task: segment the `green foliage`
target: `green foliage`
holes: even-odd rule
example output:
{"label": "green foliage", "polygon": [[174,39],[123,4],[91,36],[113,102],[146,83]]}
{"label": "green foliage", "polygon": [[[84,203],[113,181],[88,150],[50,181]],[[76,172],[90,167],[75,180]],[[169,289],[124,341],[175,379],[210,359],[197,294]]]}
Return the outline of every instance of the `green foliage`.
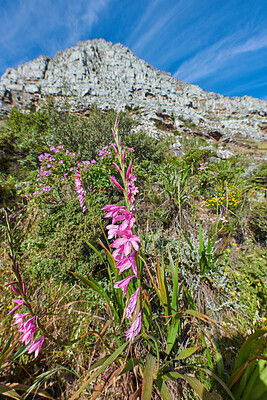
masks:
{"label": "green foliage", "polygon": [[[258,357],[264,353],[263,339],[259,339],[239,351],[250,356],[233,368],[235,351],[239,348],[240,337],[234,336],[237,329],[245,339],[247,332],[262,328],[266,320],[266,251],[265,246],[267,209],[263,194],[266,178],[266,166],[261,166],[252,178],[239,179],[246,162],[240,158],[208,163],[208,169],[200,171],[198,166],[216,154],[211,150],[201,150],[196,146],[208,144],[202,138],[190,137],[181,139],[183,148],[190,151],[178,159],[170,155],[168,141],[148,137],[145,132],[131,133],[133,122],[126,112],[119,115],[123,146],[134,147],[133,161],[139,189],[136,213],[138,220],[138,234],[142,235],[143,256],[138,261],[138,270],[143,271],[143,332],[127,351],[123,336],[126,328],[125,308],[130,296],[123,298],[121,290],[114,291],[114,280],[120,279],[101,223],[105,204],[121,204],[122,194],[111,184],[110,175],[119,176],[110,157],[98,158],[99,150],[113,140],[111,129],[117,116],[115,111],[103,113],[93,107],[83,115],[72,114],[68,103],[62,104],[60,110],[51,101],[45,110],[22,113],[14,109],[0,131],[0,202],[13,210],[12,224],[18,242],[16,246],[32,293],[36,298],[36,309],[58,337],[80,339],[70,347],[54,349],[50,343],[34,362],[30,356],[21,353],[13,364],[5,356],[3,373],[0,369],[1,391],[6,390],[6,377],[10,375],[15,383],[16,374],[26,385],[33,376],[36,383],[45,376],[49,387],[56,397],[78,398],[86,387],[93,399],[92,381],[102,374],[104,379],[95,384],[102,390],[107,382],[108,392],[114,379],[120,375],[134,388],[136,397],[142,393],[135,388],[136,381],[148,398],[154,395],[155,388],[162,398],[170,400],[173,395],[193,399],[198,395],[184,395],[184,380],[204,399],[216,398],[215,388],[222,384],[222,393],[232,399],[232,389],[236,399],[241,399],[245,392],[259,400],[264,398],[256,395],[258,388],[264,393],[266,376],[265,360]],[[50,175],[37,182],[38,155],[49,151],[50,146],[65,145],[64,152],[58,153]],[[81,173],[86,195],[87,212],[82,213],[74,185],[74,173],[69,169],[77,167],[77,161],[81,162]],[[217,341],[222,344],[222,355],[218,355],[212,343],[216,330],[210,323],[210,316],[221,323]],[[1,268],[2,282],[10,281],[6,259],[7,255],[3,239]],[[11,325],[12,316],[6,316],[9,306],[3,306],[1,330]],[[31,195],[41,184],[51,186],[51,190],[36,196]],[[212,209],[205,207],[205,202],[212,197],[220,198]],[[6,288],[0,287],[2,298],[11,302],[11,293],[6,294]],[[21,200],[19,196],[27,185],[30,198]],[[170,381],[176,386],[178,378],[182,389],[172,391]],[[235,377],[239,378],[227,386],[227,374]],[[220,222],[220,218],[228,208],[227,223]],[[205,378],[201,369],[207,366],[212,369]],[[130,282],[129,295],[134,292],[136,283]],[[71,158],[65,154],[65,149],[77,154]],[[85,165],[82,161],[94,159],[97,163]],[[244,240],[252,234],[254,241],[249,244]],[[125,394],[119,395],[114,388],[114,398],[122,398]],[[232,198],[237,192],[236,204],[230,204]],[[215,378],[216,362],[220,370]],[[29,377],[23,378],[24,370],[29,372]],[[68,381],[67,368],[73,377]],[[4,349],[0,355],[6,355],[4,339]],[[160,260],[157,255],[158,249],[162,255]],[[230,351],[223,347],[226,341]],[[122,378],[116,385],[121,388]],[[42,289],[37,287],[43,281]]]}
{"label": "green foliage", "polygon": [[148,161],[152,161],[155,163],[159,163],[164,159],[169,148],[169,144],[167,140],[163,140],[158,138],[154,138],[147,135],[145,131],[141,131],[137,133],[133,133],[125,136],[124,143],[126,146],[134,148],[134,158],[137,162],[141,162],[145,160]]}
{"label": "green foliage", "polygon": [[84,240],[90,241],[97,246],[97,238],[101,235],[101,231],[97,223],[99,210],[105,205],[105,197],[98,197],[92,200],[91,207],[94,212],[83,214],[77,198],[72,198],[61,205],[55,205],[45,210],[39,215],[38,222],[29,236],[22,244],[22,251],[26,254],[29,261],[28,268],[28,274],[34,278],[38,279],[42,277],[46,279],[53,278],[57,280],[62,279],[67,280],[71,280],[71,272],[81,273],[87,276],[98,270],[101,263],[88,246]]}
{"label": "green foliage", "polygon": [[250,182],[254,185],[256,189],[260,189],[267,188],[267,164],[265,163],[266,164],[262,164],[257,170],[255,175],[249,179],[249,183]]}
{"label": "green foliage", "polygon": [[184,162],[188,165],[192,165],[192,166],[194,169],[195,172],[198,166],[199,168],[200,163],[202,162],[206,162],[209,157],[217,155],[216,154],[213,150],[209,149],[205,149],[193,148],[187,152],[183,157]]}
{"label": "green foliage", "polygon": [[262,200],[264,201],[255,202],[252,206],[251,212],[249,220],[249,226],[256,240],[261,243],[266,243],[267,237],[267,199]]}

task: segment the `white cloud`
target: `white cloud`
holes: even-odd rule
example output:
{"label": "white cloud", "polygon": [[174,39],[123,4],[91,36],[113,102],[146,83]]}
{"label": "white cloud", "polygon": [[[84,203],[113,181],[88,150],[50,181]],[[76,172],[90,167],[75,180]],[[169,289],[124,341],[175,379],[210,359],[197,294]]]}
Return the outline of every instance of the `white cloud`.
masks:
{"label": "white cloud", "polygon": [[[146,11],[143,15],[136,27],[127,40],[127,44],[133,52],[139,53],[143,51],[147,53],[150,50],[157,51],[157,44],[159,40],[164,37],[166,38],[166,33],[170,31],[170,27],[172,23],[177,23],[179,18],[179,13],[186,12],[191,6],[189,2],[184,0],[175,1],[173,7],[168,6],[164,7],[161,0],[157,0],[150,3]],[[162,48],[160,52],[162,54]]]}
{"label": "white cloud", "polygon": [[192,83],[208,76],[226,66],[229,61],[240,54],[257,51],[267,47],[267,30],[264,30],[259,33],[255,33],[253,36],[248,38],[246,30],[237,32],[222,39],[211,46],[199,52],[193,57],[182,63],[179,68],[175,71],[174,76],[185,81]]}

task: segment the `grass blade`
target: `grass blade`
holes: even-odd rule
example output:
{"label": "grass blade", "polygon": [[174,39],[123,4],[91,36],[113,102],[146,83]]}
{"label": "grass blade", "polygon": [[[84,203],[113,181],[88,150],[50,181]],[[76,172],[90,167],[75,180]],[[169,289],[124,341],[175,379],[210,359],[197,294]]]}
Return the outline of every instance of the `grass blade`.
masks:
{"label": "grass blade", "polygon": [[80,388],[70,399],[71,400],[73,400],[77,398],[81,393],[88,385],[91,381],[98,377],[106,368],[108,366],[118,358],[118,357],[123,351],[129,343],[127,342],[121,346],[112,354],[107,358],[99,369],[85,382],[83,384]]}

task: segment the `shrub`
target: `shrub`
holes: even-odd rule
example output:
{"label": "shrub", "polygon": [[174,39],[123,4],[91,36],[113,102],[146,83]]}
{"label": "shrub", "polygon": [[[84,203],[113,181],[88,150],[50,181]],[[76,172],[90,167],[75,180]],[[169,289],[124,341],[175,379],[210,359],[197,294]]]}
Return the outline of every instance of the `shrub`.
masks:
{"label": "shrub", "polygon": [[38,278],[46,279],[53,278],[57,280],[61,279],[68,280],[72,279],[71,272],[78,272],[86,276],[98,270],[100,266],[98,259],[86,243],[88,241],[97,247],[97,238],[101,235],[101,231],[97,223],[97,219],[96,215],[105,204],[106,200],[102,198],[100,192],[93,200],[91,195],[91,201],[93,213],[89,213],[83,214],[79,202],[75,197],[70,199],[61,205],[56,205],[42,211],[39,216],[37,223],[28,237],[22,244],[22,250],[29,260],[28,267],[28,272],[33,278],[40,279]]}
{"label": "shrub", "polygon": [[265,200],[259,202],[255,202],[253,206],[252,207],[251,214],[249,220],[249,226],[254,236],[257,241],[262,243],[266,243],[267,237],[267,199],[263,199]]}

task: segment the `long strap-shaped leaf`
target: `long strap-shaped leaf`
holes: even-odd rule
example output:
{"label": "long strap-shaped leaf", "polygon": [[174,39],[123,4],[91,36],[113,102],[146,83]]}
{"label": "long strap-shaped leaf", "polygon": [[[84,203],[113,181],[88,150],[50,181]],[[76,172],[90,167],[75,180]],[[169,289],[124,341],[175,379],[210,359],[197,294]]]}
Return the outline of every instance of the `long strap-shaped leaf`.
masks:
{"label": "long strap-shaped leaf", "polygon": [[119,321],[119,317],[117,311],[113,305],[109,297],[105,291],[98,282],[91,277],[87,278],[79,274],[75,273],[73,273],[73,275],[80,279],[84,284],[92,289],[103,297],[104,297],[107,302],[109,306],[112,310],[115,316],[117,321]]}
{"label": "long strap-shaped leaf", "polygon": [[249,359],[249,355],[254,342],[255,342],[255,340],[264,336],[267,332],[267,326],[266,326],[257,331],[253,334],[249,336],[247,340],[245,341],[240,350],[235,364],[235,370],[236,370]]}
{"label": "long strap-shaped leaf", "polygon": [[221,385],[232,400],[236,400],[232,393],[225,383],[215,374],[211,371],[207,369],[203,369],[207,374],[211,376]]}
{"label": "long strap-shaped leaf", "polygon": [[161,376],[166,381],[171,380],[182,379],[186,380],[195,392],[199,395],[202,400],[216,400],[216,398],[209,393],[205,387],[198,379],[193,376],[182,374],[179,373],[175,371],[171,371]]}
{"label": "long strap-shaped leaf", "polygon": [[121,346],[112,354],[108,357],[101,367],[92,375],[91,376],[80,388],[70,399],[71,400],[73,400],[77,398],[81,393],[88,385],[88,384],[100,375],[106,368],[108,366],[117,359],[117,358],[123,351],[129,343],[127,342]]}
{"label": "long strap-shaped leaf", "polygon": [[156,362],[156,358],[148,353],[146,359],[143,376],[142,394],[141,397],[142,400],[151,400],[152,395],[154,374]]}
{"label": "long strap-shaped leaf", "polygon": [[162,398],[162,400],[172,400],[172,398],[169,391],[167,386],[165,382],[163,381],[161,377],[158,377],[155,381],[155,385],[156,385],[159,391]]}
{"label": "long strap-shaped leaf", "polygon": [[18,400],[22,400],[23,398],[13,389],[8,385],[6,385],[2,383],[0,383],[0,394],[1,394],[7,397]]}

